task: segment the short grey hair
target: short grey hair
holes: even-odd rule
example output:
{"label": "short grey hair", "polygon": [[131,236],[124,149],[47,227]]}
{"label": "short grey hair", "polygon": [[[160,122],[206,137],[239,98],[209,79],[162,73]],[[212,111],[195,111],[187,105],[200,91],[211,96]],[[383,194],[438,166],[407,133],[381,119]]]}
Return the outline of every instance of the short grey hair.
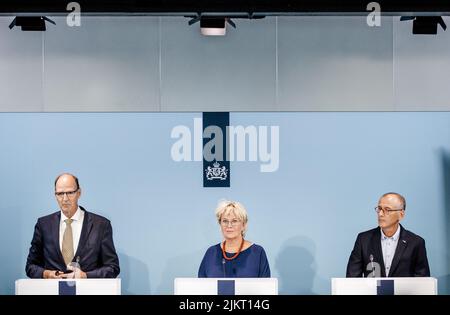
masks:
{"label": "short grey hair", "polygon": [[394,192],[388,192],[384,194],[380,197],[380,199],[389,195],[394,195],[398,197],[398,198],[401,202],[403,206],[402,207],[403,210],[406,210],[406,199],[401,194]]}

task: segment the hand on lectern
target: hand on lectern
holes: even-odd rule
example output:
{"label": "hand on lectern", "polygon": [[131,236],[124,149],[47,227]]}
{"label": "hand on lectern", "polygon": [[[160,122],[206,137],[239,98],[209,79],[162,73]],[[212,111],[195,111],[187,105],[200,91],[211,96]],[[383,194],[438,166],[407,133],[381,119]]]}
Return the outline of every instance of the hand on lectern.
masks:
{"label": "hand on lectern", "polygon": [[53,270],[44,270],[43,277],[45,279],[61,279],[63,273],[61,271]]}
{"label": "hand on lectern", "polygon": [[67,279],[72,279],[87,278],[87,277],[86,273],[82,271],[78,262],[72,262],[67,265],[67,270],[68,272],[61,274],[61,277]]}
{"label": "hand on lectern", "polygon": [[61,274],[61,278],[66,279],[77,278],[82,278],[80,279],[87,278],[87,277],[86,273],[79,269],[73,272]]}

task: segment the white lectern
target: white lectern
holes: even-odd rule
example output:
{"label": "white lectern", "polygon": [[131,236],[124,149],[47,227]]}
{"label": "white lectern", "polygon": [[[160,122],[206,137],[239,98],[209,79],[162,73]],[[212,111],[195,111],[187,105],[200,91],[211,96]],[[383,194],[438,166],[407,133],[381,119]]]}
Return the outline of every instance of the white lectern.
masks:
{"label": "white lectern", "polygon": [[18,295],[121,295],[121,279],[20,279],[15,282],[15,294]]}
{"label": "white lectern", "polygon": [[437,279],[432,277],[398,277],[394,278],[332,278],[332,295],[437,295]]}
{"label": "white lectern", "polygon": [[278,278],[175,278],[174,283],[174,294],[177,295],[278,295]]}

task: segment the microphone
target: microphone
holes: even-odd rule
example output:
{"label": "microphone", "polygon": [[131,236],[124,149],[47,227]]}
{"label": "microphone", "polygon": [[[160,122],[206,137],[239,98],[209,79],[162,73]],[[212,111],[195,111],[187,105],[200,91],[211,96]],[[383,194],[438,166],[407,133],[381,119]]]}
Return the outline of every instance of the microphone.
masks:
{"label": "microphone", "polygon": [[79,263],[80,259],[80,256],[77,256],[76,259],[75,263],[71,263],[73,264],[72,266],[74,274],[74,278],[80,278],[80,273],[81,267]]}
{"label": "microphone", "polygon": [[225,265],[226,261],[223,257],[222,259],[222,263],[223,273],[223,277],[226,278],[226,276]]}
{"label": "microphone", "polygon": [[371,263],[372,273],[372,277],[375,277],[375,269],[373,261],[374,258],[372,254],[370,254],[369,258]]}

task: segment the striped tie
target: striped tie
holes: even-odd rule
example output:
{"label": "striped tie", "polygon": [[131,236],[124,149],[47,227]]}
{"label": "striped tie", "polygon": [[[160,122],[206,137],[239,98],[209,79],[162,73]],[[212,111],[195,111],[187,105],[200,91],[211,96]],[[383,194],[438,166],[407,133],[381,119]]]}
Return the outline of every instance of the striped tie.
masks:
{"label": "striped tie", "polygon": [[66,228],[64,232],[62,246],[62,253],[66,266],[72,261],[74,256],[73,239],[72,229],[71,224],[74,221],[71,219],[67,219],[65,220],[64,220],[66,224]]}

